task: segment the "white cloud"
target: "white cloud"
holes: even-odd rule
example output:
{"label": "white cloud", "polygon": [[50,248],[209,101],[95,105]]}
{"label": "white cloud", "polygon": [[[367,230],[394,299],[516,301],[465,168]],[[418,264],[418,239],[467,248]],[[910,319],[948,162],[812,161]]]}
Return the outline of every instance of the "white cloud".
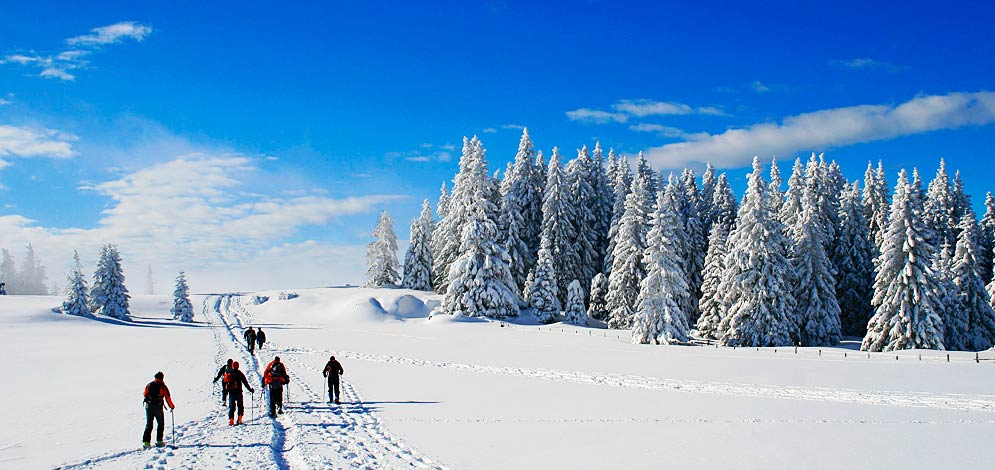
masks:
{"label": "white cloud", "polygon": [[865,105],[824,110],[787,117],[780,123],[763,123],[740,129],[731,129],[720,134],[695,136],[692,140],[649,149],[645,156],[659,168],[680,168],[697,163],[709,162],[718,167],[732,168],[749,165],[754,155],[787,157],[797,152],[823,151],[829,148],[886,139],[936,130],[989,124],[995,121],[995,93],[990,92],[920,96],[899,105]]}
{"label": "white cloud", "polygon": [[20,53],[9,54],[0,60],[0,64],[9,63],[39,69],[38,77],[67,81],[74,81],[76,77],[71,71],[86,68],[89,64],[89,58],[95,50],[99,49],[103,46],[117,43],[126,38],[142,41],[152,32],[151,27],[133,22],[122,22],[92,29],[91,33],[64,40],[72,48],[52,54],[38,54],[32,51],[28,54]]}
{"label": "white cloud", "polygon": [[501,126],[502,129],[517,130],[524,130],[526,126],[522,125],[514,124],[506,124]]}
{"label": "white cloud", "polygon": [[130,38],[140,42],[144,40],[152,31],[151,27],[131,21],[127,21],[101,27],[91,29],[91,33],[66,39],[67,44],[75,46],[98,46],[117,43],[126,38]]}
{"label": "white cloud", "polygon": [[845,68],[856,70],[861,69],[877,69],[892,72],[897,72],[907,70],[908,66],[903,66],[864,57],[846,60],[830,60],[827,65]]}
{"label": "white cloud", "polygon": [[750,89],[755,92],[760,93],[765,93],[771,91],[771,88],[767,85],[758,80],[756,80],[750,84]]}
{"label": "white cloud", "polygon": [[71,144],[78,139],[73,135],[49,129],[11,126],[7,125],[0,125],[0,157],[36,157],[69,158],[77,155]]}
{"label": "white cloud", "polygon": [[610,106],[614,112],[587,108],[583,108],[566,112],[567,117],[572,121],[578,121],[598,124],[617,123],[627,123],[630,119],[652,116],[683,115],[699,114],[703,115],[726,116],[725,112],[715,106],[695,107],[681,103],[648,100],[644,99],[623,99]]}
{"label": "white cloud", "polygon": [[637,132],[654,133],[667,138],[679,138],[689,140],[703,137],[709,135],[706,133],[688,133],[680,129],[675,127],[649,123],[640,123],[629,126],[629,129]]}
{"label": "white cloud", "polygon": [[497,129],[493,128],[483,128],[481,132],[485,134],[490,134],[497,133]]}
{"label": "white cloud", "polygon": [[601,110],[597,110],[584,108],[565,112],[569,120],[602,124],[612,122],[623,123],[628,120],[628,116],[623,113],[613,113]]}

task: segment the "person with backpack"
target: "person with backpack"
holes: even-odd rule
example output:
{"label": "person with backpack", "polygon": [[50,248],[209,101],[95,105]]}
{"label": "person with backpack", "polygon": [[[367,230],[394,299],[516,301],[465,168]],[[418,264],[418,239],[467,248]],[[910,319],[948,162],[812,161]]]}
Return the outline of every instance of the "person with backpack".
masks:
{"label": "person with backpack", "polygon": [[333,402],[333,390],[334,392],[334,404],[340,404],[339,397],[339,377],[345,373],[341,365],[335,358],[335,356],[330,356],[330,358],[323,370],[323,376],[327,377],[328,385],[328,401]]}
{"label": "person with backpack", "polygon": [[219,379],[224,379],[222,383],[222,404],[227,406],[227,396],[228,392],[227,387],[227,378],[231,371],[232,367],[233,359],[229,358],[227,361],[226,365],[222,366],[215,378],[214,377],[213,383],[217,383]]}
{"label": "person with backpack", "polygon": [[251,326],[245,331],[244,336],[248,350],[250,354],[254,354],[254,349],[256,341],[256,332]]}
{"label": "person with backpack", "polygon": [[266,336],[262,329],[263,328],[259,328],[256,334],[256,340],[258,345],[258,349],[261,350],[263,347],[263,345],[266,340]]}
{"label": "person with backpack", "polygon": [[[235,360],[232,364],[232,368],[224,380],[225,385],[228,389],[229,407],[228,418],[229,416],[229,426],[239,425],[243,424],[244,404],[242,389],[243,384],[252,394],[255,390],[249,385],[245,376],[239,369],[239,363]],[[236,424],[234,418],[237,410],[238,419]]]}
{"label": "person with backpack", "polygon": [[273,361],[268,364],[265,369],[263,378],[264,382],[269,388],[269,396],[270,400],[269,409],[269,417],[276,417],[277,413],[283,414],[283,386],[289,383],[290,379],[287,373],[284,365],[280,360],[279,356],[276,356]]}
{"label": "person with backpack", "polygon": [[160,371],[154,375],[154,380],[146,385],[143,395],[144,399],[143,401],[146,412],[146,426],[143,433],[142,442],[145,449],[150,448],[151,434],[154,420],[157,425],[156,438],[155,447],[163,447],[164,423],[164,402],[168,405],[171,410],[175,409],[169,390],[163,380],[165,375]]}

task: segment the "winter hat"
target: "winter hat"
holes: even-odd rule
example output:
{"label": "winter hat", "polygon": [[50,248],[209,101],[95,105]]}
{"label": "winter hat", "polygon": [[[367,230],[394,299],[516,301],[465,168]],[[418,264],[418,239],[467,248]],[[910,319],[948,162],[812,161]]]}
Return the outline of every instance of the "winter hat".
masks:
{"label": "winter hat", "polygon": [[164,376],[163,372],[159,371],[154,376],[155,379],[163,380]]}
{"label": "winter hat", "polygon": [[233,361],[232,366],[234,369],[238,369],[239,367],[239,362],[235,361]]}
{"label": "winter hat", "polygon": [[230,358],[227,360],[227,364],[230,365],[233,363],[233,359]]}
{"label": "winter hat", "polygon": [[277,356],[274,358],[274,362],[278,363],[280,362],[280,358],[281,357]]}

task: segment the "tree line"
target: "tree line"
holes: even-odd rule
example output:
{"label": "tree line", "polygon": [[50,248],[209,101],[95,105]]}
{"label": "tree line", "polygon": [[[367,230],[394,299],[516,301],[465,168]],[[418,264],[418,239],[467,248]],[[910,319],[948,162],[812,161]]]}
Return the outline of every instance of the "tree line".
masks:
{"label": "tree line", "polygon": [[413,224],[403,266],[397,261],[397,243],[390,215],[383,211],[368,251],[368,286],[396,285],[443,294],[442,310],[448,314],[505,318],[527,308],[542,322],[604,322],[610,328],[631,329],[633,343],[684,343],[692,337],[707,338],[729,346],[835,345],[845,336],[863,337],[862,349],[876,351],[914,348],[981,350],[995,344],[995,311],[992,306],[995,199],[988,193],[985,213],[979,222],[958,172],[951,178],[943,161],[926,189],[917,169],[901,171],[892,192],[881,163],[867,166],[863,182],[846,180],[838,163],[813,154],[807,161],[796,159],[786,186],[774,161],[767,176],[756,158],[743,199],[737,201],[726,176],[708,164],[700,179],[690,169],[668,174],[654,171],[640,152],[634,160],[596,148],[583,147],[565,166],[556,147],[546,163],[525,129],[515,157],[500,178],[488,170],[485,148],[477,137],[465,139],[451,193],[444,182],[434,216],[428,199]]}

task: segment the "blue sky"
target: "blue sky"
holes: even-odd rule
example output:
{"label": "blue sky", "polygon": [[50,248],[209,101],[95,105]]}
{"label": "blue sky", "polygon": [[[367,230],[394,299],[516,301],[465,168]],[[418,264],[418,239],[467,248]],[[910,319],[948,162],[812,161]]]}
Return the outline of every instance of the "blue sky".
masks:
{"label": "blue sky", "polygon": [[424,198],[436,199],[439,185],[453,176],[463,135],[481,135],[494,170],[511,160],[523,125],[547,154],[555,144],[565,156],[597,140],[629,155],[644,149],[659,169],[697,166],[710,159],[741,183],[751,156],[778,157],[786,179],[792,158],[817,151],[840,161],[848,178],[860,177],[868,160],[883,160],[893,182],[898,168],[916,166],[930,179],[940,157],[961,171],[975,203],[980,207],[994,165],[989,156],[995,136],[995,34],[990,26],[995,8],[981,3],[775,2],[670,4],[645,2],[305,2],[291,6],[277,2],[101,2],[97,5],[37,1],[3,5],[0,13],[0,244],[20,256],[24,243],[33,242],[57,284],[75,247],[90,265],[100,242],[120,243],[133,292],[142,292],[146,269],[151,265],[161,292],[179,269],[188,269],[193,289],[278,288],[362,281],[364,244],[380,207],[390,209],[403,239]]}

